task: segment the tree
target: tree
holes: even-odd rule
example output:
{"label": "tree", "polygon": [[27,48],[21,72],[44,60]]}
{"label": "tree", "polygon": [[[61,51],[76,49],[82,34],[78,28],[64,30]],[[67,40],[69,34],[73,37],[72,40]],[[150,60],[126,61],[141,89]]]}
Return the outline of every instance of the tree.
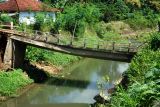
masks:
{"label": "tree", "polygon": [[85,30],[85,25],[88,24],[92,25],[99,21],[99,18],[101,14],[100,15],[100,10],[95,6],[97,5],[91,4],[86,4],[76,3],[72,6],[66,6],[64,12],[59,15],[56,22],[57,27],[60,27],[66,30],[71,32],[72,35],[75,30],[75,36],[78,36],[83,35],[83,34]]}

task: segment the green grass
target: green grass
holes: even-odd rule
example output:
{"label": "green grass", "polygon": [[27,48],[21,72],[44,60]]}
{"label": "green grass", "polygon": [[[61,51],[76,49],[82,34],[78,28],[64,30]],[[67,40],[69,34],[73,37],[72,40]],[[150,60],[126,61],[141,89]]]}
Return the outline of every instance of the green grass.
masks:
{"label": "green grass", "polygon": [[78,60],[79,60],[80,57],[75,56],[61,53],[53,52],[55,53],[51,52],[47,52],[49,53],[46,53],[44,57],[45,57],[45,61],[48,61],[48,63],[60,66],[65,66]]}
{"label": "green grass", "polygon": [[81,57],[65,54],[56,52],[50,51],[43,49],[41,49],[33,47],[29,46],[31,47],[27,47],[26,58],[27,59],[28,59],[33,62],[40,62],[45,61],[43,62],[48,63],[52,65],[62,66],[66,66],[67,65],[74,62],[75,61],[79,60],[80,58]]}
{"label": "green grass", "polygon": [[29,79],[30,78],[26,76],[22,71],[23,70],[18,69],[16,70],[7,72],[3,71],[0,72],[0,96],[12,96],[16,95],[16,91],[21,88],[33,82],[33,80]]}

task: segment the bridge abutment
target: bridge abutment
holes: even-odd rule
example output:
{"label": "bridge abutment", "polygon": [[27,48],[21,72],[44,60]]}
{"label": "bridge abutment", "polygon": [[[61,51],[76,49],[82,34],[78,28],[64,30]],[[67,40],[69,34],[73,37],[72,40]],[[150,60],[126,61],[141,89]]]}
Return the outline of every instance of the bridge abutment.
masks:
{"label": "bridge abutment", "polygon": [[3,62],[4,54],[7,42],[7,37],[3,35],[0,35],[0,69],[3,68]]}
{"label": "bridge abutment", "polygon": [[26,48],[26,44],[23,43],[12,39],[10,38],[8,38],[7,43],[7,44],[4,56],[4,64],[8,67],[15,68],[22,67],[23,65],[25,54]]}

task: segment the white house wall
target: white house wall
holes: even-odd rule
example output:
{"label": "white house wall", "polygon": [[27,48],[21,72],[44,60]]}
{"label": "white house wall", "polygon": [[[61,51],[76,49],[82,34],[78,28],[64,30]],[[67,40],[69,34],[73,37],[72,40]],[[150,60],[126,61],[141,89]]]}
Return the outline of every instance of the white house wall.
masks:
{"label": "white house wall", "polygon": [[[35,16],[37,12],[20,12],[19,15],[19,23],[26,23],[28,25],[36,23],[35,22]],[[53,12],[45,12],[46,16],[46,19],[48,17],[52,17],[53,19],[54,22],[56,18],[55,16],[55,13]],[[44,18],[44,20],[45,20],[45,19]]]}
{"label": "white house wall", "polygon": [[19,23],[26,23],[27,25],[32,24],[36,23],[35,22],[35,20],[34,16],[35,18],[35,13],[33,12],[20,12],[19,15]]}

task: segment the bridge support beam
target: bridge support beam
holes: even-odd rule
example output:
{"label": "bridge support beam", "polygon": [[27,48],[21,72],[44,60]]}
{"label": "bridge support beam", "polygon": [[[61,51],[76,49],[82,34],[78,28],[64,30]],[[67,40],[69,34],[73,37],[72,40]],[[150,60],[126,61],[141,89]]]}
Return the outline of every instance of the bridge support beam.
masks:
{"label": "bridge support beam", "polygon": [[23,66],[24,58],[25,56],[26,44],[23,43],[12,39],[10,38],[8,38],[7,43],[7,44],[4,56],[4,63],[7,67],[14,68],[18,68]]}

